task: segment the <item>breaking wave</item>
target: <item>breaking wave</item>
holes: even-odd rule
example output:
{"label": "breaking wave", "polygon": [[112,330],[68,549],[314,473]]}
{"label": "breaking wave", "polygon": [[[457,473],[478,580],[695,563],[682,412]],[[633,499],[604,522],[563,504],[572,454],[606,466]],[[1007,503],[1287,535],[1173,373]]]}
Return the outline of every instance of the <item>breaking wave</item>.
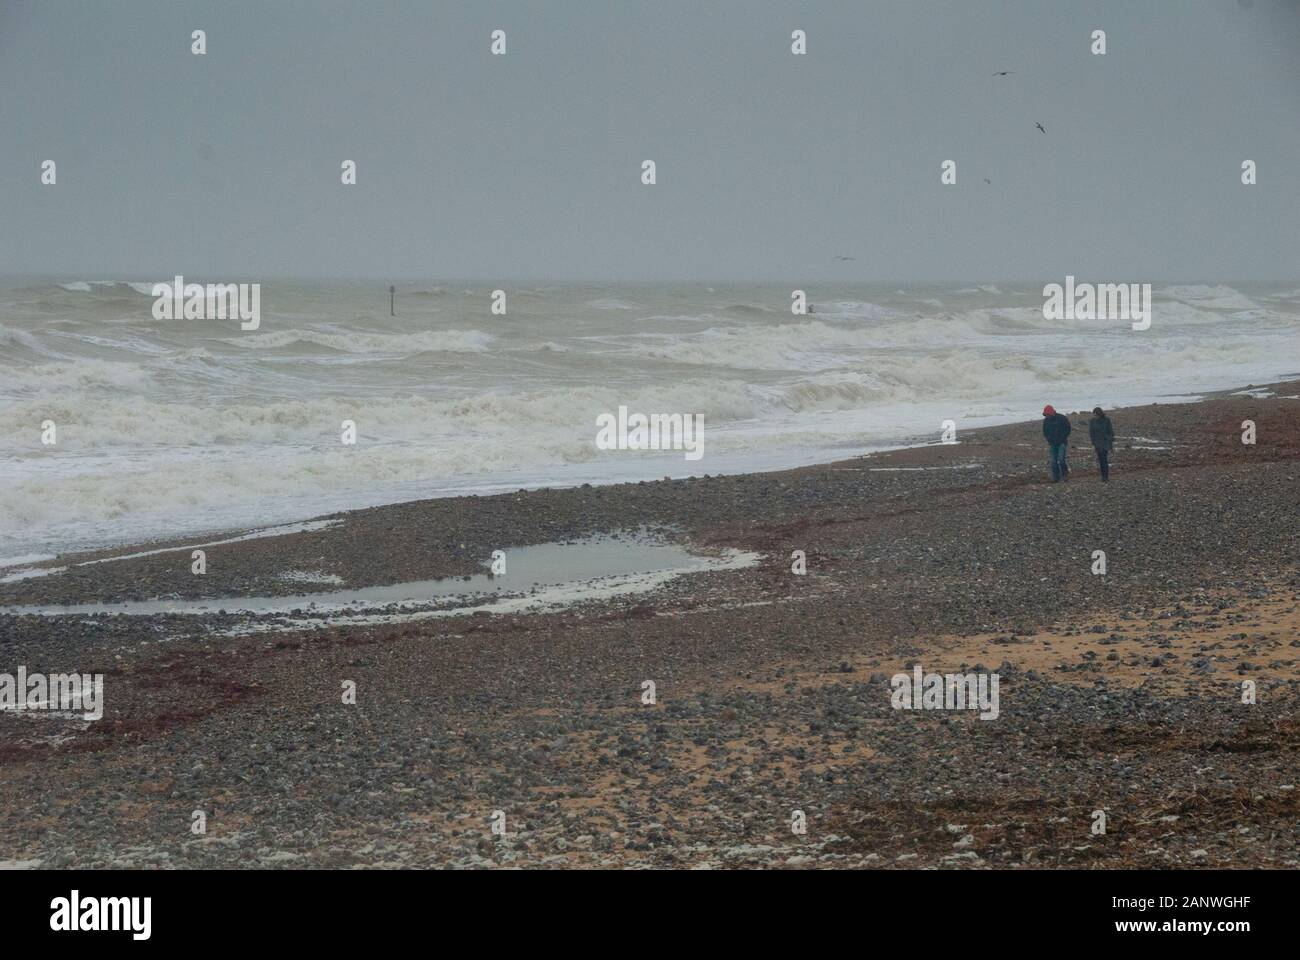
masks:
{"label": "breaking wave", "polygon": [[[721,453],[729,469],[757,469],[814,451],[888,444],[932,430],[945,416],[1024,419],[1047,402],[1116,405],[1197,390],[1263,382],[1293,372],[1299,291],[1264,293],[1218,285],[1173,285],[1156,290],[1152,327],[1137,334],[1126,321],[1045,320],[1039,292],[949,285],[809,290],[815,313],[795,318],[785,290],[698,289],[536,287],[512,303],[509,318],[490,314],[485,292],[424,285],[399,291],[397,318],[389,318],[388,284],[270,287],[260,330],[240,334],[237,323],[155,322],[148,307],[149,282],[75,280],[0,288],[0,554],[48,553],[72,542],[137,538],[145,531],[209,530],[293,520],[372,502],[432,495],[475,481],[561,482],[574,476],[606,481],[662,476],[630,453],[595,448],[596,416],[618,410],[704,415],[707,473]],[[58,445],[41,445],[40,423],[58,424]],[[356,446],[340,443],[342,421],[356,423]]]}
{"label": "breaking wave", "polygon": [[308,344],[353,354],[375,353],[412,354],[424,352],[481,352],[487,350],[495,338],[490,334],[477,330],[458,330],[428,331],[406,334],[390,334],[357,332],[339,333],[312,330],[293,329],[225,338],[224,343],[250,350],[278,349],[304,344]]}

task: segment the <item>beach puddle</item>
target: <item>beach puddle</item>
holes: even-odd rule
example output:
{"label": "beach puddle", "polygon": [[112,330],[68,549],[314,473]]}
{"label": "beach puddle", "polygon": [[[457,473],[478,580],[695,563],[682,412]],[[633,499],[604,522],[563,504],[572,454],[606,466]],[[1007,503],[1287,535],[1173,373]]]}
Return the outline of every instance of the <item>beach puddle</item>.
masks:
{"label": "beach puddle", "polygon": [[97,615],[132,616],[176,615],[274,618],[274,622],[241,628],[236,631],[396,622],[433,617],[461,616],[477,612],[506,613],[565,607],[579,602],[649,591],[677,576],[690,573],[742,568],[756,564],[760,555],[728,549],[712,555],[693,554],[678,544],[637,536],[605,536],[570,542],[518,547],[505,551],[505,573],[494,576],[488,573],[379,586],[283,596],[232,597],[191,601],[162,599],[105,604],[48,605],[0,608],[0,615]]}

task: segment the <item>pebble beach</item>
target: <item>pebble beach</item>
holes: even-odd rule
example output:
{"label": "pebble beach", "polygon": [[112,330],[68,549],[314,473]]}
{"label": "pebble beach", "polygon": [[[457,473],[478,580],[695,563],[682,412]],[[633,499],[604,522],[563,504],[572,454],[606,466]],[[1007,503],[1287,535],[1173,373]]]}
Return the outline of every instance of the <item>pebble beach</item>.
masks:
{"label": "pebble beach", "polygon": [[[1074,410],[1070,482],[1052,485],[1037,421],[959,432],[956,444],[932,443],[781,472],[717,476],[683,479],[424,500],[324,516],[300,532],[240,539],[245,531],[56,557],[0,585],[0,669],[104,674],[104,717],[91,722],[0,712],[0,862],[14,867],[791,868],[1295,867],[1300,864],[1296,711],[1300,665],[1297,493],[1300,476],[1300,380],[1116,411],[1111,483],[1101,484],[1086,439],[1087,412]],[[513,590],[507,573],[490,596],[454,609],[355,606],[346,618],[311,608],[312,596],[486,575],[492,555],[555,543],[580,549],[589,541],[669,544],[701,559],[697,568],[605,593],[574,591],[551,603],[544,587]],[[920,664],[928,671],[997,673],[1001,710],[987,721],[966,710],[896,710],[889,679]],[[271,615],[240,610],[244,598],[289,598],[297,607]],[[180,610],[123,615],[123,603],[174,603]],[[104,610],[59,614],[22,609],[93,604]],[[192,573],[191,548],[205,543],[206,573]],[[1256,443],[1241,443],[1244,420],[1256,423]]]}

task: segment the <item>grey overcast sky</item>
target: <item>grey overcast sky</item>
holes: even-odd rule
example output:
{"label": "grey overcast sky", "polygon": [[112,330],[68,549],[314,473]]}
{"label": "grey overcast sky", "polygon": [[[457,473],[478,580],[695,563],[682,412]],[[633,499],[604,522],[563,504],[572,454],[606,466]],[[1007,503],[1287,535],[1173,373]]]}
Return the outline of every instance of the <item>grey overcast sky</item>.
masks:
{"label": "grey overcast sky", "polygon": [[[253,280],[287,276],[641,280],[981,280],[1086,277],[1101,280],[1288,280],[1300,277],[1300,3],[1295,0],[807,0],[462,0],[208,0],[0,0],[0,273]],[[489,55],[489,33],[507,31],[507,55]],[[57,161],[57,186],[40,185],[41,161]],[[957,161],[958,185],[940,185],[940,163]],[[1107,31],[1107,55],[1090,54],[1091,30]],[[791,55],[793,29],[808,32],[808,55]],[[191,55],[191,30],[207,31],[207,55]],[[341,162],[357,161],[358,185],[340,184]],[[657,161],[658,184],[640,184],[642,160]],[[1239,167],[1255,159],[1259,184],[1243,187]]]}

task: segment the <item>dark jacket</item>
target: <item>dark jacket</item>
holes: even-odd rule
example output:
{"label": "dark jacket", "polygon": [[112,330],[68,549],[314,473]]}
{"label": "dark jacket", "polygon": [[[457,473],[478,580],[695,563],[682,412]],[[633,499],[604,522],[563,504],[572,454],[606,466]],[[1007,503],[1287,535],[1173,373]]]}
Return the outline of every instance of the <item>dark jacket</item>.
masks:
{"label": "dark jacket", "polygon": [[1048,443],[1055,445],[1065,443],[1067,438],[1071,431],[1071,425],[1066,415],[1056,413],[1043,418],[1043,434]]}
{"label": "dark jacket", "polygon": [[1089,422],[1089,434],[1091,442],[1094,448],[1102,450],[1112,450],[1114,443],[1114,433],[1112,423],[1108,417],[1104,415],[1100,417],[1094,416]]}

